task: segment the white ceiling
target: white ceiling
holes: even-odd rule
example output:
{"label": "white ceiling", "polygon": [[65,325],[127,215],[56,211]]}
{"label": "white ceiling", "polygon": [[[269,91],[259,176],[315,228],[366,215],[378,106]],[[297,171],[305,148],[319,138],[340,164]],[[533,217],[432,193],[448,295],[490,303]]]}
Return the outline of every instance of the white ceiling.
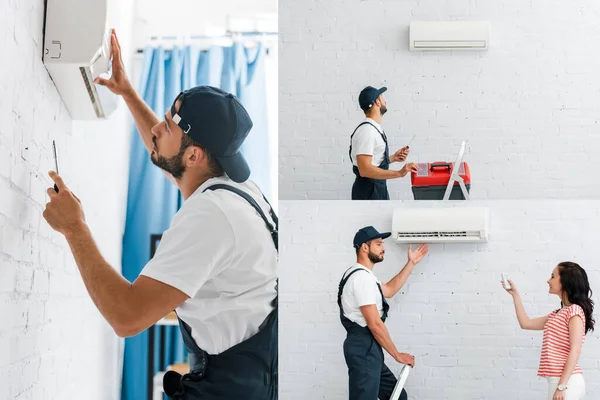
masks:
{"label": "white ceiling", "polygon": [[134,28],[134,42],[138,47],[154,36],[215,35],[218,31],[227,29],[228,17],[236,19],[244,18],[252,24],[257,21],[259,30],[266,30],[276,24],[277,18],[277,0],[225,0],[219,1],[195,0],[136,0],[136,6]]}

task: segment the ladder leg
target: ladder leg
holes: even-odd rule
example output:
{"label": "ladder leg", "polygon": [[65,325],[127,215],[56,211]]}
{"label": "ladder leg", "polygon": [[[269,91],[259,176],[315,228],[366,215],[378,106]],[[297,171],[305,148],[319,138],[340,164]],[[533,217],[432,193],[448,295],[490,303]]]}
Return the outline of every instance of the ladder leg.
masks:
{"label": "ladder leg", "polygon": [[455,181],[454,178],[454,176],[451,176],[448,184],[445,191],[443,198],[444,201],[449,200],[450,195]]}
{"label": "ladder leg", "polygon": [[466,200],[469,200],[469,194],[465,184],[464,183],[464,182],[461,178],[459,181],[459,184],[461,188],[463,194]]}

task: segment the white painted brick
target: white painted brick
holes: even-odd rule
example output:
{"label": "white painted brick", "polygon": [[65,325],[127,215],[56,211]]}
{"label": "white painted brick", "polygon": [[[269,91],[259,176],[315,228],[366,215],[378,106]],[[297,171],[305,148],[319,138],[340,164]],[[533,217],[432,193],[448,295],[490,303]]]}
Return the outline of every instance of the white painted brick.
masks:
{"label": "white painted brick", "polygon": [[[398,349],[416,355],[417,368],[410,375],[407,386],[410,399],[501,399],[512,398],[529,400],[543,396],[547,389],[546,382],[536,376],[541,348],[541,332],[522,331],[518,326],[512,301],[500,286],[500,272],[507,272],[519,287],[527,311],[531,317],[547,313],[558,307],[557,299],[547,293],[546,280],[556,262],[572,259],[586,268],[593,290],[600,288],[600,274],[594,266],[597,260],[596,246],[600,238],[600,201],[551,200],[489,201],[453,202],[455,207],[486,206],[491,210],[490,242],[483,244],[457,244],[431,245],[429,255],[415,270],[400,293],[390,301],[390,316],[386,324]],[[347,377],[342,348],[345,332],[340,323],[336,300],[337,286],[342,273],[354,262],[351,241],[356,229],[371,224],[381,231],[391,229],[392,210],[396,207],[450,207],[442,202],[423,202],[281,201],[280,206],[282,251],[280,257],[281,305],[280,322],[280,394],[285,399],[347,399]],[[596,334],[589,334],[583,349],[581,364],[585,371],[588,396],[600,392],[600,341]],[[405,263],[407,246],[386,242],[386,261],[377,265],[374,272],[383,283],[395,275]],[[398,364],[386,355],[386,361],[394,373],[399,373]]]}
{"label": "white painted brick", "polygon": [[10,178],[11,174],[11,162],[12,158],[10,148],[6,146],[0,144],[0,177]]}
{"label": "white painted brick", "polygon": [[[119,351],[118,340],[90,300],[63,236],[53,232],[41,215],[47,201],[46,189],[52,185],[46,171],[54,167],[51,148],[52,140],[56,140],[61,173],[84,201],[86,214],[97,242],[116,269],[120,270],[122,228],[125,203],[129,131],[123,107],[107,122],[73,123],[42,61],[44,3],[0,1],[0,47],[5,58],[12,62],[0,63],[0,277],[0,315],[2,322],[0,329],[0,400],[29,399],[79,398],[83,392],[90,399],[116,399],[120,386]],[[119,30],[127,64],[132,53],[129,43],[130,20],[133,1],[120,2],[119,10],[111,24],[121,26],[126,21],[128,28]],[[65,385],[64,376],[70,376],[70,383]]]}
{"label": "white painted brick", "polygon": [[48,293],[49,283],[49,272],[42,270],[36,270],[34,273],[33,291],[38,294],[44,295]]}
{"label": "white painted brick", "polygon": [[29,194],[30,170],[30,166],[24,161],[17,156],[18,158],[13,160],[17,162],[13,166],[11,177],[11,181],[24,193],[28,195]]}
{"label": "white painted brick", "polygon": [[[596,180],[594,171],[600,170],[600,137],[597,133],[600,119],[600,92],[593,88],[600,86],[600,55],[588,51],[600,37],[600,28],[590,17],[600,13],[600,5],[589,0],[578,0],[573,3],[553,1],[549,4],[526,3],[516,0],[499,2],[451,1],[317,1],[299,4],[286,0],[280,6],[280,23],[282,39],[281,45],[280,120],[280,163],[280,199],[349,199],[353,180],[347,149],[350,134],[362,118],[357,102],[358,93],[365,85],[387,85],[388,110],[383,124],[394,147],[402,146],[416,133],[408,161],[454,161],[461,140],[468,140],[472,147],[465,160],[471,165],[473,182],[471,195],[473,199],[600,198],[600,186],[591,184]],[[465,19],[490,20],[492,28],[491,48],[486,52],[446,52],[412,53],[408,51],[408,26],[411,20],[460,20]],[[387,181],[392,199],[413,199],[408,178]],[[305,174],[294,174],[289,165],[300,171],[305,166],[321,165],[323,169]],[[332,186],[322,182],[338,182]]]}
{"label": "white painted brick", "polygon": [[[45,207],[45,205],[49,200],[48,196],[46,192],[51,185],[45,180],[40,176],[45,172],[40,172],[38,173],[32,173],[31,179],[31,183],[30,194],[31,198],[36,205],[40,207]],[[34,214],[39,215],[39,212]]]}

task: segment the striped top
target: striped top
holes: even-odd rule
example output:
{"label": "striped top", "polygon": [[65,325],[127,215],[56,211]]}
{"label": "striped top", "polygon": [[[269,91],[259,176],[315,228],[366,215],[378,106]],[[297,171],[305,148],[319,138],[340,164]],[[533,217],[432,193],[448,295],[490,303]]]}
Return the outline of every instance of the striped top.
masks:
{"label": "striped top", "polygon": [[[545,377],[557,377],[561,376],[570,352],[569,327],[569,322],[572,317],[580,316],[585,331],[585,315],[582,309],[579,305],[573,304],[571,306],[555,311],[550,314],[544,327],[543,340],[538,376]],[[573,370],[573,374],[583,374],[578,362]],[[581,337],[582,345],[585,339],[585,333]]]}

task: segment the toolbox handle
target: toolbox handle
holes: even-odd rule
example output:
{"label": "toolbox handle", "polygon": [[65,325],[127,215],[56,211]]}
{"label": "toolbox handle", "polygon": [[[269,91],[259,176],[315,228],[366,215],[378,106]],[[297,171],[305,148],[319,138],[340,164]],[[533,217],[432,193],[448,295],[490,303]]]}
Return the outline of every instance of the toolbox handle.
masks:
{"label": "toolbox handle", "polygon": [[450,170],[451,172],[451,164],[449,163],[432,163],[430,167],[430,170],[433,171],[435,167],[436,168],[441,168],[439,167],[447,168],[449,172]]}

